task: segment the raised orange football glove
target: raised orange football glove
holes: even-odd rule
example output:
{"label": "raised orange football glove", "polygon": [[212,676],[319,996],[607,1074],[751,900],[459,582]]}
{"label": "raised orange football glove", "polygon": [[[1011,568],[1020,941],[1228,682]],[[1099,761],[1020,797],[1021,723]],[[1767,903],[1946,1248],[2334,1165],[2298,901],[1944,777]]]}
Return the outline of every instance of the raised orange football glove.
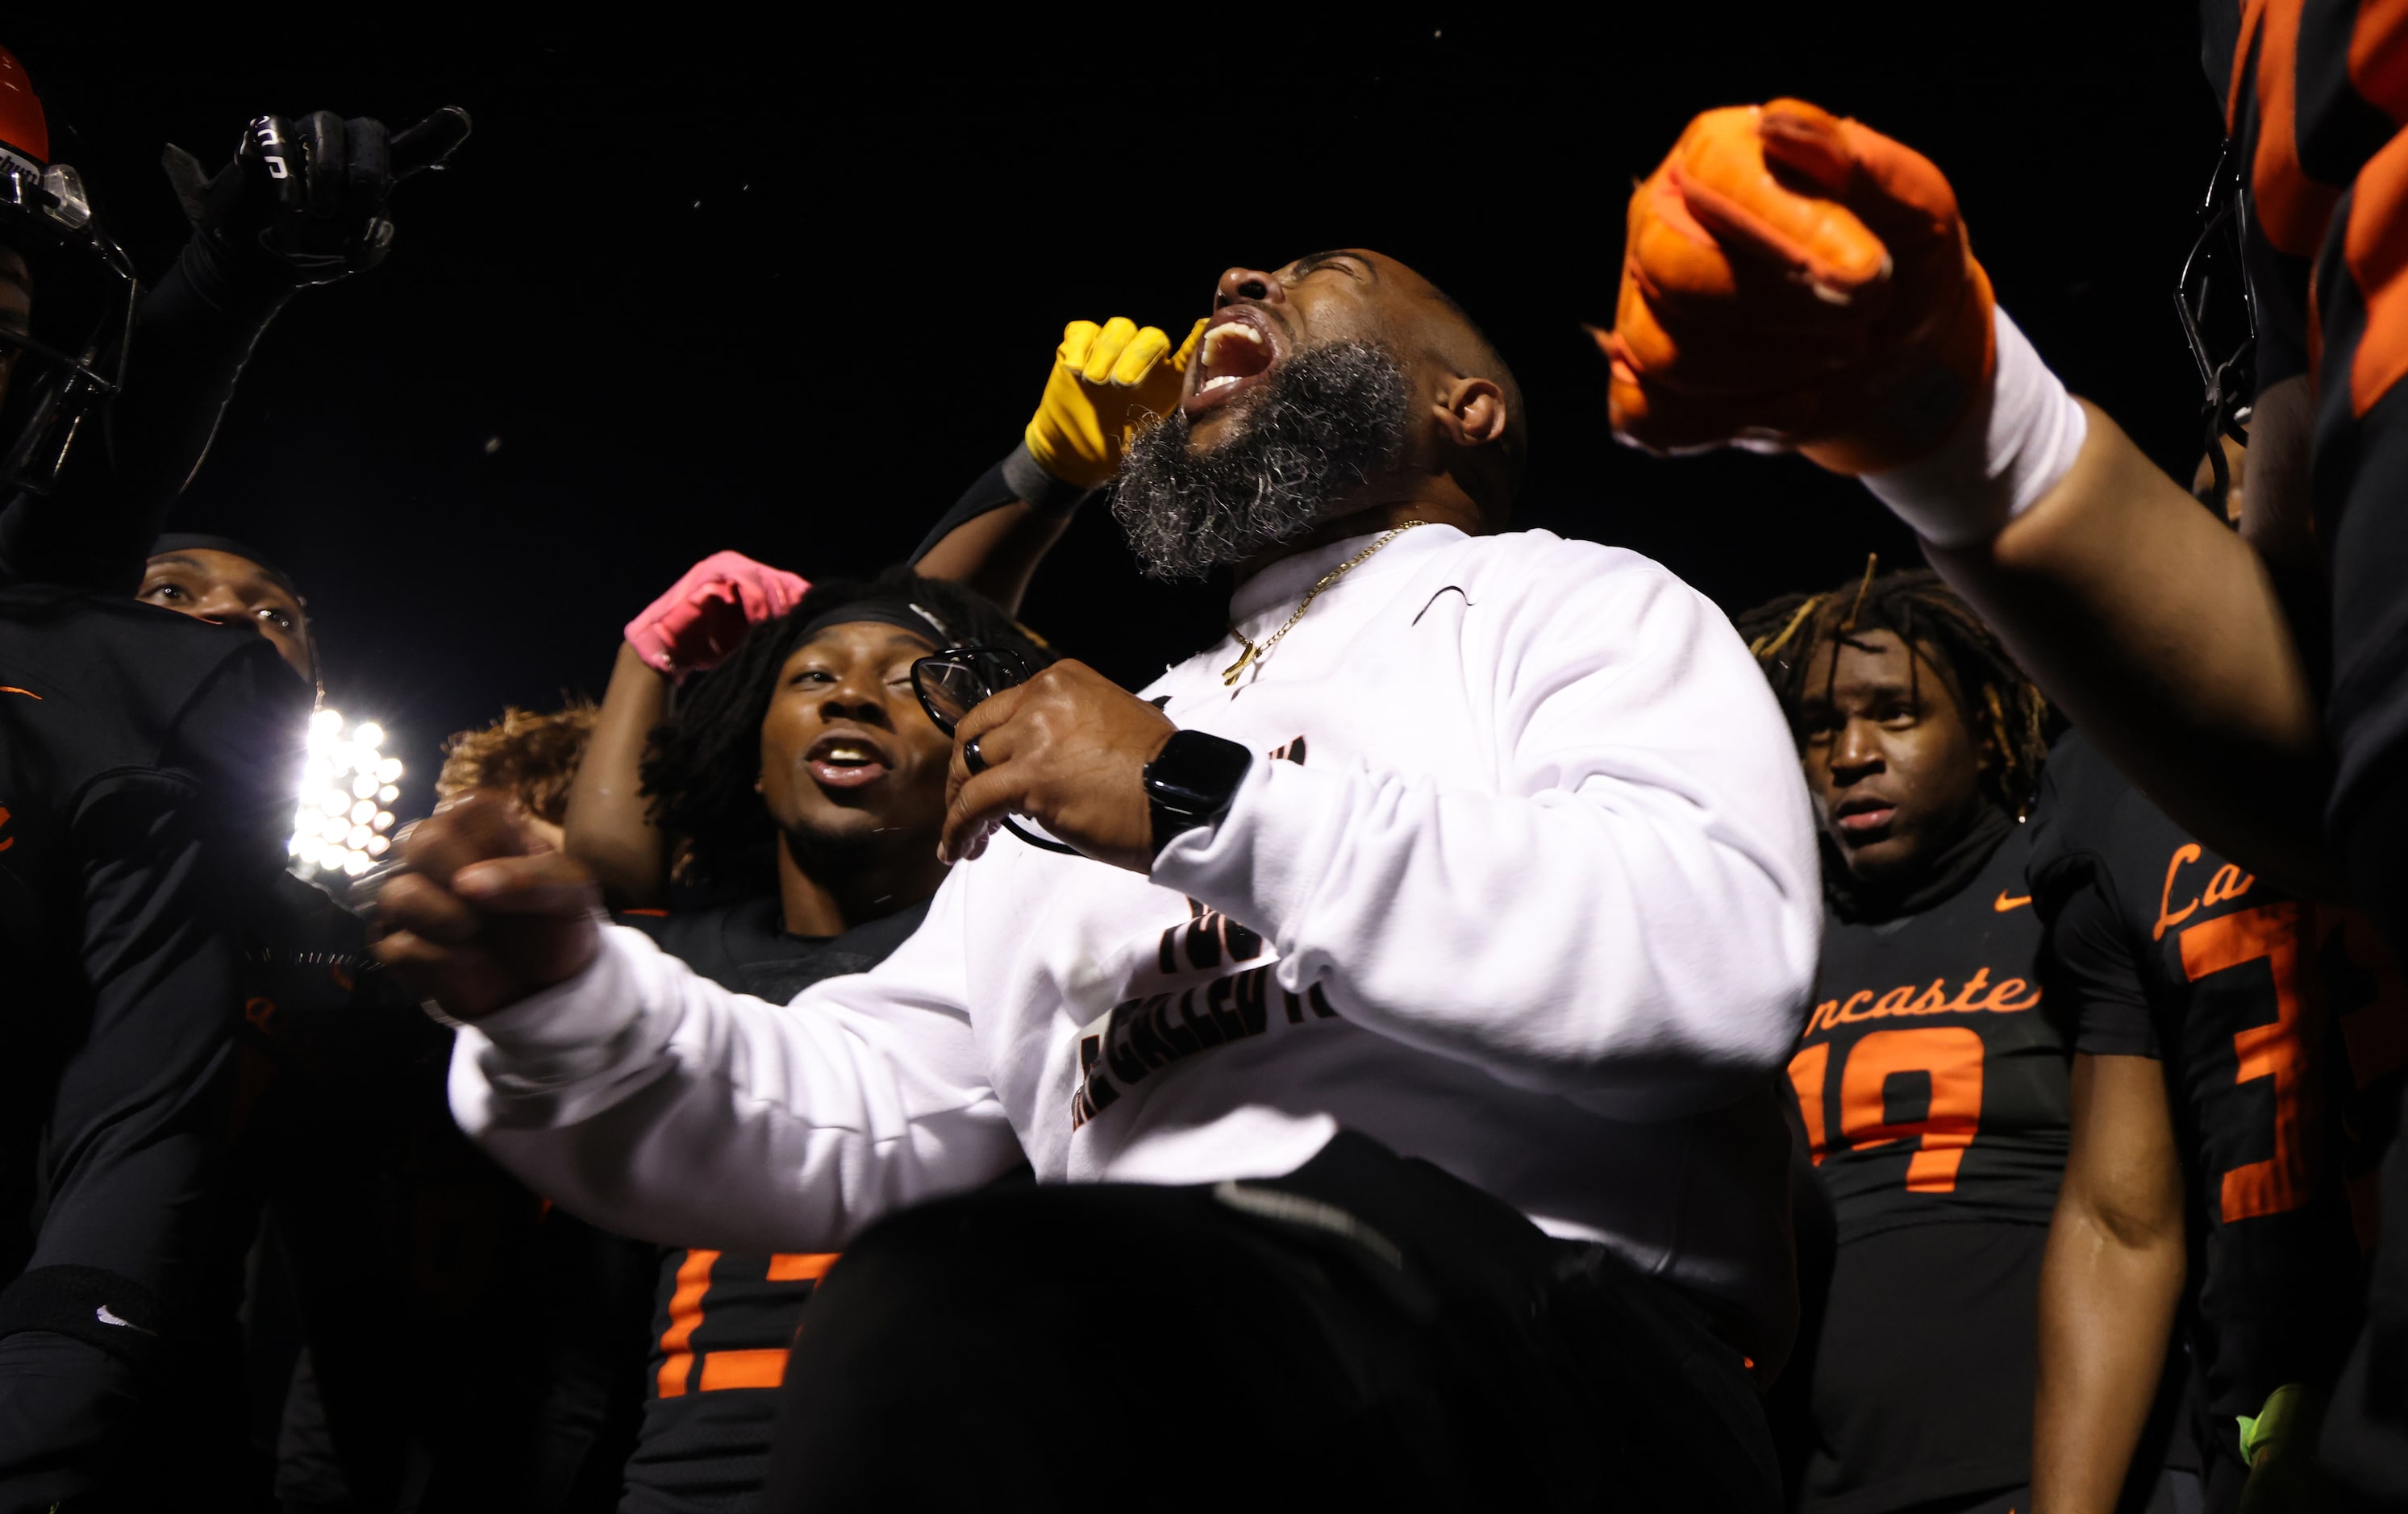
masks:
{"label": "raised orange football glove", "polygon": [[1652,451],[1692,451],[1727,445],[1795,449],[1833,472],[1859,475],[1914,461],[1940,447],[1987,387],[1995,362],[1992,295],[1986,275],[1971,254],[1951,186],[1931,162],[1896,141],[1799,100],[1710,110],[1693,120],[1662,164],[1633,193],[1614,331],[1594,334],[1612,364],[1609,413],[1617,436]]}

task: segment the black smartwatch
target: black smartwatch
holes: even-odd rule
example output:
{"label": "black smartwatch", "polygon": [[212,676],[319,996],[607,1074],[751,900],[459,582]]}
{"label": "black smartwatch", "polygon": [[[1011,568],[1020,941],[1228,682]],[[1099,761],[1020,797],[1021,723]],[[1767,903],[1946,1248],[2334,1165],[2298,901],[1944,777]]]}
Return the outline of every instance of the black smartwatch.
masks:
{"label": "black smartwatch", "polygon": [[1254,761],[1252,750],[1240,744],[1199,731],[1180,730],[1171,736],[1154,760],[1144,766],[1142,778],[1151,808],[1153,853],[1156,856],[1175,837],[1188,830],[1215,823],[1226,814]]}

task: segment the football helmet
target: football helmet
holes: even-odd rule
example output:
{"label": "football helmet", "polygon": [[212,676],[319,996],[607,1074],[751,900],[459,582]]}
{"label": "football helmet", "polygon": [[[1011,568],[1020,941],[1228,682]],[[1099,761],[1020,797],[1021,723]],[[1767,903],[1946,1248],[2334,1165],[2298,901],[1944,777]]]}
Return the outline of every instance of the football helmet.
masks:
{"label": "football helmet", "polygon": [[122,384],[136,293],[133,264],[98,219],[81,177],[71,164],[53,161],[46,112],[16,56],[0,48],[0,494],[22,488],[45,493],[54,484],[75,440],[98,422],[99,413]]}

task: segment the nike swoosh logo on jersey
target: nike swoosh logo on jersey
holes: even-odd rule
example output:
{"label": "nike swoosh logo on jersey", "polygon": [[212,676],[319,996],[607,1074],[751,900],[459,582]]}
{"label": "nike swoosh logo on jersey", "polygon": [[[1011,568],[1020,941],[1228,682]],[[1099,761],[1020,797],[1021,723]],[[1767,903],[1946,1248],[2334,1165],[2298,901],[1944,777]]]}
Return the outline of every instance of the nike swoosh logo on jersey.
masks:
{"label": "nike swoosh logo on jersey", "polygon": [[1994,901],[1994,911],[2000,913],[2005,913],[2021,907],[2028,905],[2031,902],[2031,895],[2011,896],[2002,889]]}
{"label": "nike swoosh logo on jersey", "polygon": [[143,1335],[156,1335],[155,1331],[148,1330],[119,1317],[104,1304],[95,1308],[95,1318],[101,1324],[128,1329]]}

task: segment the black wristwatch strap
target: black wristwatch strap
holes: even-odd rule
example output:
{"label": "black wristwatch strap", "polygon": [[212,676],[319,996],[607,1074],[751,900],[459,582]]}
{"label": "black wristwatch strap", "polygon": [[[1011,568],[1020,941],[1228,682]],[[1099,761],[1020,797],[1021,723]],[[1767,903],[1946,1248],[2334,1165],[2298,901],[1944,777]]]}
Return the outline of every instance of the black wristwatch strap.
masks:
{"label": "black wristwatch strap", "polygon": [[1183,730],[1176,732],[1142,773],[1151,808],[1153,852],[1157,856],[1172,838],[1189,830],[1215,823],[1226,814],[1254,760],[1252,751],[1242,745],[1200,731]]}

